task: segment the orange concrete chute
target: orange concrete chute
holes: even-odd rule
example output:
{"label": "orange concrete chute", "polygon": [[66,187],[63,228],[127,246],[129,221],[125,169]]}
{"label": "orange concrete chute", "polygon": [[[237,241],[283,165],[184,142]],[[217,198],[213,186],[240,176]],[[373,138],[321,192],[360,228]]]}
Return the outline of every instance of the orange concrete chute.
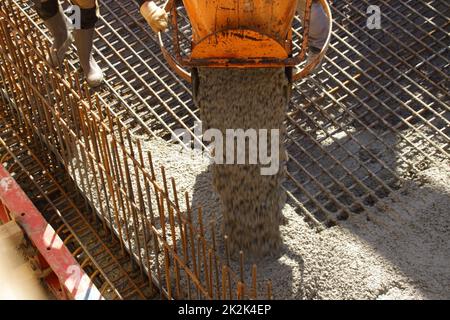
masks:
{"label": "orange concrete chute", "polygon": [[[239,60],[243,64],[250,59],[256,62],[259,59],[271,59],[274,61],[288,58],[288,50],[278,42],[268,36],[252,30],[240,29],[231,29],[217,32],[205,38],[201,41],[193,46],[192,50],[191,59],[199,61],[209,59],[229,59],[228,61],[238,63]],[[227,60],[222,62],[227,65]],[[221,64],[219,60],[216,64]],[[281,61],[277,63],[282,65]]]}
{"label": "orange concrete chute", "polygon": [[240,59],[249,58],[259,58],[286,59],[291,51],[291,36],[290,31],[298,0],[275,0],[271,1],[261,0],[183,0],[193,31],[193,38],[192,59],[217,58],[236,58]]}
{"label": "orange concrete chute", "polygon": [[207,37],[217,32],[232,29],[250,29],[267,35],[280,42],[286,40],[297,5],[297,0],[274,0],[270,1],[264,0],[182,0],[190,19],[194,33],[193,38],[196,43]]}
{"label": "orange concrete chute", "polygon": [[[178,18],[177,0],[169,0],[166,5],[166,9],[171,15],[172,39],[174,52],[170,53],[165,47],[161,34],[159,34],[160,44],[164,55],[170,66],[184,79],[191,81],[191,75],[185,68],[206,67],[245,68],[294,67],[305,60],[308,47],[309,22],[312,0],[306,0],[306,10],[303,23],[304,31],[300,54],[293,57],[293,47],[292,24],[297,8],[298,0],[186,0],[182,1],[192,28],[191,49],[189,56],[183,55],[180,46],[180,28]],[[311,69],[323,58],[328,47],[331,33],[331,22],[328,39],[321,53],[319,61],[314,62],[293,74],[294,80],[307,76]],[[331,12],[327,0],[319,0],[330,21],[332,20]]]}

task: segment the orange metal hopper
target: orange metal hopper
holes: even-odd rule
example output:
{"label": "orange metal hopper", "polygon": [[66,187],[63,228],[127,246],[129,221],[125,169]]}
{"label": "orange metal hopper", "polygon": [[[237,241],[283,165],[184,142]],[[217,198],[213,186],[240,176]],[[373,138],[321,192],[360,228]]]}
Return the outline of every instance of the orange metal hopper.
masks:
{"label": "orange metal hopper", "polygon": [[[292,23],[297,9],[297,0],[182,0],[192,27],[192,49],[189,57],[182,56],[179,43],[179,37],[178,14],[175,0],[169,0],[165,9],[171,13],[175,58],[165,48],[160,34],[160,43],[164,56],[177,73],[190,82],[192,77],[185,67],[217,67],[240,68],[289,67],[293,67],[301,63],[305,58],[308,45],[309,22],[312,0],[306,0],[306,7],[302,48],[301,52],[297,57],[292,56],[293,47],[292,42]],[[327,44],[323,49],[318,60],[298,72],[293,77],[293,81],[305,76],[323,57],[327,49],[331,33],[331,22]],[[331,21],[332,18],[330,9],[326,0],[319,0]]]}
{"label": "orange metal hopper", "polygon": [[183,0],[184,4],[191,22],[193,33],[192,60],[203,59],[236,59],[240,60],[257,59],[287,59],[291,51],[291,27],[297,4],[297,0],[275,0],[271,1],[261,0],[196,0]]}

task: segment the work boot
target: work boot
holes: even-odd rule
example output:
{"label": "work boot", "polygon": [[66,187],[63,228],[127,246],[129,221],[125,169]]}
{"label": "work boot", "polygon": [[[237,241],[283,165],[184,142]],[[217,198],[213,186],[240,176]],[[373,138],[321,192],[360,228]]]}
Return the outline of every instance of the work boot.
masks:
{"label": "work boot", "polygon": [[65,54],[73,41],[73,38],[68,26],[68,21],[65,15],[62,10],[61,6],[59,6],[58,13],[54,16],[44,21],[45,24],[50,31],[54,39],[51,47],[49,56],[46,58],[49,64],[54,67],[58,66],[63,62]]}
{"label": "work boot", "polygon": [[96,87],[102,84],[104,76],[102,70],[94,59],[93,56],[93,40],[95,31],[94,27],[90,29],[76,29],[73,33],[76,46],[81,67],[84,73],[88,85],[92,87]]}

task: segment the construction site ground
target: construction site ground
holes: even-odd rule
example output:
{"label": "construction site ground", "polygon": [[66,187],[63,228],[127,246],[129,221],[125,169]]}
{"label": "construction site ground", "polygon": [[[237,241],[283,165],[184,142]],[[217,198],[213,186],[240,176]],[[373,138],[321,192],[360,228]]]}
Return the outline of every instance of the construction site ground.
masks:
{"label": "construction site ground", "polygon": [[[288,222],[282,228],[284,246],[276,259],[269,258],[258,262],[258,273],[261,279],[272,279],[274,296],[281,299],[450,299],[450,167],[448,163],[426,169],[385,200],[388,206],[374,206],[372,210],[354,216],[336,226],[318,232],[298,213],[292,203],[287,203],[282,211]],[[155,164],[164,164],[167,174],[174,177],[180,192],[189,191],[193,196],[193,205],[202,204],[205,221],[215,220],[220,225],[219,199],[212,190],[208,159],[204,158],[201,154],[181,152],[178,145],[170,145],[159,139],[151,139],[145,144],[145,149],[152,149]],[[250,278],[251,265],[247,263],[245,273]],[[239,265],[235,260],[233,267],[238,270]],[[223,246],[218,252],[224,252]]]}
{"label": "construction site ground", "polygon": [[[274,299],[450,299],[450,159],[449,155],[450,117],[448,77],[449,60],[448,45],[450,27],[448,16],[450,5],[444,0],[435,0],[420,4],[415,1],[379,1],[387,10],[384,29],[369,31],[365,28],[367,1],[345,0],[334,5],[335,25],[334,38],[322,71],[312,77],[295,84],[286,122],[287,128],[286,146],[289,153],[288,177],[283,186],[289,196],[283,212],[287,222],[282,226],[283,247],[272,257],[257,261],[258,287],[262,292],[269,278]],[[96,56],[106,75],[106,84],[97,92],[101,105],[107,105],[121,118],[135,141],[139,140],[143,151],[151,151],[154,168],[165,167],[164,179],[158,175],[155,184],[164,185],[166,177],[174,177],[179,195],[189,194],[192,208],[202,207],[204,225],[215,230],[204,235],[212,243],[212,234],[217,235],[216,253],[223,262],[227,260],[221,225],[219,198],[213,191],[210,161],[197,150],[188,150],[172,140],[178,128],[188,128],[191,136],[199,113],[193,102],[189,84],[179,79],[164,62],[155,37],[145,24],[134,5],[128,5],[121,1],[100,0],[103,15],[96,42]],[[8,0],[9,5],[35,28],[38,37],[48,40],[48,32],[26,1]],[[66,163],[73,171],[71,179],[94,185],[98,179],[80,157]],[[111,199],[86,195],[91,205],[101,213]],[[242,274],[246,284],[252,282],[252,262],[244,260]],[[66,66],[75,73],[78,66],[76,55],[72,52]],[[230,270],[240,270],[240,261],[230,260]],[[187,203],[182,196],[178,199],[180,207],[185,208]],[[3,103],[7,103],[7,94],[3,91]],[[183,30],[184,36],[189,39],[189,31]],[[194,216],[194,223],[201,224]]]}

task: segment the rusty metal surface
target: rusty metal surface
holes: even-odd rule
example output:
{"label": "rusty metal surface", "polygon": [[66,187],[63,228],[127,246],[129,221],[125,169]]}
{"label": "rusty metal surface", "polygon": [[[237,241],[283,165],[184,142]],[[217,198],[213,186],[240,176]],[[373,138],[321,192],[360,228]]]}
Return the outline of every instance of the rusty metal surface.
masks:
{"label": "rusty metal surface", "polygon": [[[22,144],[28,154],[34,154],[28,145],[33,142],[40,152],[30,159],[31,165],[54,169],[61,168],[59,175],[73,181],[72,185],[81,191],[85,203],[90,205],[93,210],[81,210],[83,201],[77,202],[72,198],[70,185],[65,187],[52,176],[50,169],[34,171],[26,175],[32,181],[53,182],[60,195],[57,202],[49,205],[51,223],[63,222],[60,231],[70,230],[70,238],[80,245],[87,256],[81,265],[91,264],[95,269],[94,275],[101,275],[116,298],[127,299],[136,296],[149,299],[156,288],[161,298],[229,299],[266,297],[268,290],[258,291],[256,287],[256,271],[252,277],[252,284],[243,283],[243,275],[238,276],[218,255],[213,222],[203,220],[201,207],[192,208],[188,194],[178,195],[175,181],[166,175],[164,167],[158,168],[154,166],[150,152],[143,152],[140,140],[132,139],[132,128],[112,110],[111,105],[103,96],[91,93],[86,85],[82,85],[78,75],[68,61],[58,72],[50,68],[44,58],[48,46],[15,1],[7,1],[4,10],[0,11],[0,44],[2,48],[0,69],[3,91],[8,101],[2,108],[9,130],[22,139]],[[95,259],[103,253],[109,256],[111,263],[106,267]],[[61,215],[57,204],[70,204],[69,216]],[[90,245],[102,244],[101,252],[90,253]],[[86,245],[82,238],[86,230],[92,237]],[[8,154],[16,160],[15,151],[5,145]],[[118,280],[109,274],[112,270],[119,271],[120,275]],[[136,268],[131,271],[123,267],[126,261]],[[181,207],[179,200],[182,196],[186,198],[186,205]],[[117,239],[117,243],[106,243],[107,238]],[[38,180],[33,175],[41,172],[45,173]],[[134,270],[141,280],[137,281],[132,274]],[[211,232],[213,237],[208,242],[206,235]],[[124,286],[117,284],[119,280],[126,282]],[[150,290],[150,295],[145,294],[144,287]],[[110,246],[120,249],[113,252]],[[270,281],[262,285],[270,287]]]}
{"label": "rusty metal surface", "polygon": [[[449,54],[447,45],[449,40],[449,3],[441,0],[418,3],[414,1],[376,1],[382,10],[382,29],[367,29],[367,9],[372,1],[338,1],[333,5],[334,29],[331,45],[322,70],[314,76],[295,84],[290,108],[287,116],[289,156],[287,190],[292,204],[318,226],[331,226],[353,214],[369,210],[376,205],[385,206],[384,200],[394,190],[399,189],[403,182],[429,166],[449,159]],[[199,119],[198,111],[192,102],[190,87],[183,81],[176,77],[166,64],[158,47],[157,38],[140,18],[135,5],[103,0],[103,18],[97,43],[98,55],[105,66],[112,85],[126,92],[127,105],[136,112],[137,119],[122,112],[123,116],[136,124],[136,130],[151,132],[169,140],[177,128],[188,128],[194,139],[193,126]],[[181,28],[180,48],[189,54],[191,34],[186,15],[180,16],[187,28]],[[296,21],[293,35],[301,39],[301,24]],[[301,40],[295,43],[295,52],[300,51]]]}
{"label": "rusty metal surface", "polygon": [[[301,48],[293,56],[293,32],[291,26],[297,6],[295,1],[258,1],[250,3],[239,1],[223,1],[211,3],[207,1],[184,1],[182,4],[172,0],[166,2],[165,9],[171,16],[169,30],[163,34],[158,34],[159,44],[165,58],[174,71],[184,80],[192,82],[190,70],[184,67],[247,68],[294,67],[292,78],[294,82],[307,77],[317,65],[321,63],[328,49],[332,31],[332,15],[328,0],[319,0],[321,5],[329,20],[326,41],[318,55],[305,63],[307,49],[309,45],[309,33],[312,1],[308,0],[304,2],[305,10],[301,37],[296,37],[295,41],[301,44]],[[183,18],[179,19],[179,10]],[[179,43],[183,43],[184,51]],[[190,23],[186,22],[188,15]],[[169,42],[167,35],[171,35]],[[183,31],[181,36],[180,26]]]}
{"label": "rusty metal surface", "polygon": [[61,239],[44,218],[14,179],[0,162],[0,205],[9,218],[0,216],[2,222],[6,223],[11,219],[15,221],[20,226],[39,253],[38,255],[42,262],[39,267],[42,269],[50,268],[51,272],[43,279],[47,284],[53,295],[59,299],[92,300],[101,300],[103,298],[98,290],[90,279],[73,257]]}
{"label": "rusty metal surface", "polygon": [[[4,112],[0,117],[0,154],[3,162],[32,199],[44,217],[49,223],[49,227],[44,229],[34,224],[27,226],[29,232],[39,237],[38,242],[42,244],[45,238],[39,236],[39,231],[44,231],[46,236],[51,236],[50,230],[55,230],[58,238],[64,246],[70,250],[69,257],[77,260],[81,269],[77,270],[71,266],[59,272],[67,278],[67,284],[74,292],[68,292],[70,298],[85,299],[91,297],[96,293],[100,294],[95,287],[88,290],[89,294],[84,295],[80,285],[86,283],[86,279],[77,279],[79,275],[87,277],[98,287],[104,297],[108,299],[142,299],[152,297],[151,287],[141,276],[134,266],[129,262],[129,257],[121,255],[118,249],[117,240],[105,235],[99,222],[91,218],[93,214],[74,184],[57,165],[54,158],[50,157],[50,152],[38,145],[38,155],[28,146],[37,143],[24,140],[21,133],[14,131],[10,115],[6,120]],[[51,241],[53,246],[58,246],[59,242]],[[55,292],[55,296],[60,296],[64,292]],[[41,161],[46,157],[45,166]],[[52,284],[56,279],[50,279]],[[59,253],[59,248],[54,252]]]}
{"label": "rusty metal surface", "polygon": [[[355,213],[368,212],[375,206],[389,206],[386,197],[420,171],[441,162],[449,161],[449,51],[449,5],[445,0],[421,1],[376,1],[383,9],[382,30],[370,30],[366,28],[368,0],[344,0],[333,5],[334,25],[333,41],[321,72],[296,84],[287,118],[289,156],[287,189],[290,203],[317,228],[331,227]],[[18,34],[3,31],[3,38],[13,42],[1,45],[10,48],[12,56],[0,64],[4,74],[11,74],[12,79],[5,79],[16,103],[27,113],[17,117],[29,125],[34,121],[41,124],[39,140],[67,167],[73,178],[89,199],[101,192],[68,162],[71,143],[75,143],[82,163],[96,172],[96,180],[115,196],[121,207],[115,209],[108,206],[98,209],[102,222],[110,227],[115,214],[131,222],[131,232],[124,227],[112,230],[122,248],[129,252],[134,245],[130,243],[142,222],[135,214],[149,198],[144,191],[149,186],[153,196],[157,195],[154,224],[150,223],[149,234],[154,233],[160,245],[160,254],[153,260],[160,262],[155,265],[145,261],[147,254],[135,255],[133,259],[144,271],[154,271],[150,277],[165,297],[232,298],[253,291],[243,288],[223,263],[209,265],[208,256],[214,257],[214,250],[209,251],[201,230],[190,226],[189,208],[177,208],[176,199],[168,197],[171,180],[165,178],[162,186],[155,181],[150,159],[139,154],[139,146],[128,142],[128,134],[146,134],[170,140],[176,129],[185,128],[199,142],[194,133],[194,123],[199,120],[199,112],[193,103],[189,85],[177,77],[166,63],[158,45],[158,39],[145,24],[133,2],[100,0],[102,18],[95,43],[96,56],[106,74],[106,85],[96,96],[82,87],[76,73],[77,59],[72,53],[64,67],[67,76],[63,79],[43,64],[42,54],[48,45],[48,32],[26,1],[7,0],[6,5],[16,16],[10,18],[10,28],[14,29],[14,21],[22,22],[15,27]],[[182,29],[180,45],[182,50],[189,50],[190,30]],[[13,54],[16,42],[29,37],[22,54]],[[141,185],[141,192],[131,186],[134,177],[142,177],[148,184]],[[125,158],[131,166],[128,172],[118,169]],[[297,20],[293,34],[300,38],[301,29]],[[67,113],[67,105],[79,111],[79,115]],[[186,280],[188,290],[182,292],[182,278]],[[170,239],[172,235],[181,236],[181,241]],[[186,218],[178,222],[177,212]],[[269,282],[263,291],[271,293]],[[386,214],[395,215],[395,210],[386,210]],[[173,226],[181,231],[168,232]],[[39,107],[49,112],[39,114]],[[56,100],[49,97],[56,92]],[[5,73],[6,67],[14,71]],[[115,146],[120,155],[112,151]]]}

